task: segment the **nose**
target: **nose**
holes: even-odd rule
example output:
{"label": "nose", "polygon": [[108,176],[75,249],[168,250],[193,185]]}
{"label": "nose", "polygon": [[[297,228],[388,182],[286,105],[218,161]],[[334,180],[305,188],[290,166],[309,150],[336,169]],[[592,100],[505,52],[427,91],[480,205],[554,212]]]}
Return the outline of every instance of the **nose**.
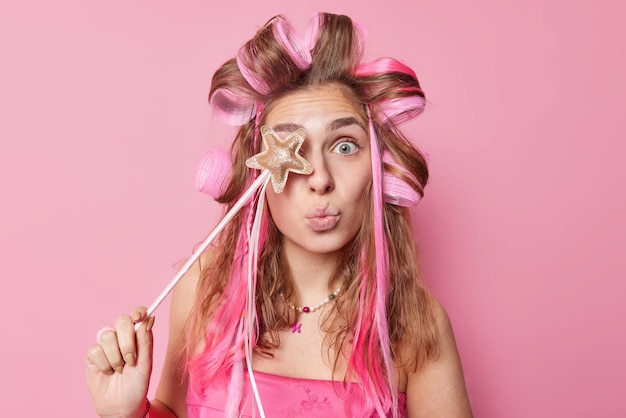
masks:
{"label": "nose", "polygon": [[320,156],[312,159],[314,160],[309,159],[313,169],[312,173],[308,177],[307,179],[309,190],[314,193],[324,194],[328,193],[334,189],[334,180],[326,162],[323,157]]}

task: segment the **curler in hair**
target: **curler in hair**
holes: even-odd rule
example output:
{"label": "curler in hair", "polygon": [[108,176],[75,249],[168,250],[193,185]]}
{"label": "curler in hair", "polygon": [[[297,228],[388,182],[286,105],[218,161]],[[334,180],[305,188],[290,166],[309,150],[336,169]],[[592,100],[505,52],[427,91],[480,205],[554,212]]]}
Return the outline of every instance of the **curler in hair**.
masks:
{"label": "curler in hair", "polygon": [[270,88],[264,80],[248,67],[246,63],[246,45],[239,50],[236,59],[239,69],[241,73],[244,78],[252,88],[262,95],[266,95],[272,92]]}
{"label": "curler in hair", "polygon": [[312,59],[310,51],[301,41],[299,35],[293,26],[285,20],[276,20],[272,26],[273,34],[298,67],[299,69],[304,70],[308,68],[311,65]]}
{"label": "curler in hair", "polygon": [[425,105],[424,97],[413,95],[406,97],[401,97],[378,101],[375,107],[376,117],[384,123],[390,121],[396,125],[398,125],[408,121],[420,115],[424,111]]}
{"label": "curler in hair", "polygon": [[305,35],[304,40],[306,48],[310,51],[314,49],[318,37],[320,25],[321,20],[323,15],[319,11],[312,16],[312,17],[308,25]]}
{"label": "curler in hair", "polygon": [[391,58],[382,58],[371,62],[360,63],[354,71],[354,75],[358,77],[374,77],[382,75],[401,74],[409,77],[414,81],[408,82],[403,86],[394,89],[395,97],[376,101],[372,106],[376,117],[383,123],[390,121],[396,125],[401,124],[418,116],[422,113],[425,107],[425,101],[423,92],[418,83],[415,72],[411,68],[399,61]]}
{"label": "curler in hair", "polygon": [[207,152],[202,159],[197,170],[195,186],[197,191],[208,195],[215,199],[219,198],[225,190],[229,182],[232,171],[232,167],[228,153],[220,149],[214,149]]}
{"label": "curler in hair", "polygon": [[[413,207],[417,205],[421,198],[420,194],[416,191],[405,181],[389,172],[385,171],[383,177],[383,184],[382,188],[384,201],[394,205],[406,207]],[[384,151],[382,161],[387,164],[399,170],[405,175],[417,183],[413,176],[409,172],[396,162],[388,151]]]}
{"label": "curler in hair", "polygon": [[215,91],[211,97],[210,104],[215,116],[224,123],[231,126],[241,126],[247,123],[254,118],[257,112],[258,105],[254,100],[232,91],[228,89],[220,88]]}
{"label": "curler in hair", "polygon": [[393,72],[406,74],[417,80],[417,75],[409,66],[393,58],[380,58],[374,61],[361,63],[354,69],[354,75],[361,77],[365,77],[389,73]]}

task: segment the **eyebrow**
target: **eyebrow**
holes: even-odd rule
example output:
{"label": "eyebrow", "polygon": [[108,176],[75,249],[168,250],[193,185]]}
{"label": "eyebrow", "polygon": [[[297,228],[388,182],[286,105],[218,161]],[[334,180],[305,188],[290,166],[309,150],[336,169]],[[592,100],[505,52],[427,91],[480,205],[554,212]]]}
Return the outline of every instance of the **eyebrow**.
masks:
{"label": "eyebrow", "polygon": [[345,126],[356,125],[358,126],[366,132],[365,128],[359,120],[354,117],[346,117],[344,118],[340,118],[335,120],[331,122],[329,126],[329,130],[335,130]]}
{"label": "eyebrow", "polygon": [[[365,128],[361,122],[357,118],[353,117],[346,117],[344,118],[339,118],[332,121],[328,126],[327,130],[331,131],[336,130],[345,126],[356,125],[362,129],[367,132]],[[302,125],[291,123],[281,123],[273,126],[273,131],[294,132],[299,129],[304,127]]]}
{"label": "eyebrow", "polygon": [[296,124],[290,123],[282,123],[274,125],[272,129],[277,132],[294,132],[303,127],[304,126]]}

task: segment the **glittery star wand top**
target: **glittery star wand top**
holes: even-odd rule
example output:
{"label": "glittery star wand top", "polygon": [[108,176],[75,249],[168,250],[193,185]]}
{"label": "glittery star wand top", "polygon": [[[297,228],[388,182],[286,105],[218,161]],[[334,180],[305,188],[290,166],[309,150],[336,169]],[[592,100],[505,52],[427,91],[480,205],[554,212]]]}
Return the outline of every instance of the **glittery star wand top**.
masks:
{"label": "glittery star wand top", "polygon": [[[152,315],[157,308],[198,258],[231,220],[234,216],[254,195],[257,189],[264,184],[271,178],[273,188],[276,193],[281,193],[285,186],[289,172],[307,175],[312,173],[312,165],[300,155],[299,151],[306,137],[306,130],[301,128],[289,134],[286,138],[282,139],[269,127],[263,125],[260,130],[265,149],[247,160],[245,165],[263,171],[227,213],[182,267],[168,285],[148,308],[146,318]],[[140,324],[136,323],[136,330]]]}
{"label": "glittery star wand top", "polygon": [[299,151],[306,137],[306,130],[301,128],[291,133],[283,140],[270,128],[266,126],[261,126],[261,133],[265,150],[260,153],[253,156],[246,161],[247,167],[263,170],[268,170],[271,175],[272,185],[276,193],[281,193],[286,183],[289,171],[299,174],[311,174],[312,168],[309,162],[299,155]]}

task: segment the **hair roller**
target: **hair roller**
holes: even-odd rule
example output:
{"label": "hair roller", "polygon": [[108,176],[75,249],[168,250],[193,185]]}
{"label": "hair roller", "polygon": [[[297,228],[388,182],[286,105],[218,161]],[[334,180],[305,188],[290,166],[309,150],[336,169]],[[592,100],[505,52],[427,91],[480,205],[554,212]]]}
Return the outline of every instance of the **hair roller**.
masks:
{"label": "hair roller", "polygon": [[[407,182],[387,171],[385,171],[383,177],[383,184],[382,188],[383,194],[383,198],[385,202],[399,206],[408,207],[413,207],[417,205],[421,198],[420,194],[411,187]],[[382,161],[387,164],[395,168],[414,181],[418,183],[410,173],[394,160],[390,153],[386,149],[383,153]]]}
{"label": "hair roller", "polygon": [[255,100],[236,93],[228,89],[220,88],[215,91],[212,95],[210,101],[211,108],[218,119],[224,123],[233,126],[240,126],[245,124],[254,118],[257,112],[257,104]]}
{"label": "hair roller", "polygon": [[271,90],[264,80],[251,70],[247,64],[246,60],[247,49],[245,44],[239,51],[236,58],[237,64],[239,68],[241,73],[250,86],[259,93],[265,95],[269,94]]}
{"label": "hair roller", "polygon": [[354,75],[361,77],[365,77],[379,75],[389,73],[401,73],[406,74],[417,80],[417,74],[408,66],[395,59],[386,57],[388,58],[380,58],[374,61],[361,63],[355,68]]}
{"label": "hair roller", "polygon": [[285,20],[276,20],[272,25],[273,34],[300,70],[304,70],[310,66],[312,61],[310,50],[304,45],[302,43],[299,35],[291,24]]}
{"label": "hair roller", "polygon": [[357,66],[354,72],[354,76],[366,78],[387,76],[387,78],[397,75],[401,75],[401,77],[396,77],[397,81],[394,86],[388,86],[388,90],[384,96],[373,99],[372,106],[375,115],[382,123],[391,122],[397,125],[414,118],[423,112],[425,105],[424,94],[418,83],[416,74],[411,68],[397,60],[390,58],[382,58],[375,61],[362,63]]}
{"label": "hair roller", "polygon": [[210,196],[214,199],[220,198],[228,185],[232,170],[232,166],[230,160],[229,155],[226,151],[219,149],[214,149],[207,152],[203,157],[198,167],[196,175],[196,190]]}
{"label": "hair roller", "polygon": [[304,40],[306,48],[310,51],[314,49],[317,39],[319,32],[321,21],[323,16],[321,12],[316,12],[312,17],[306,30]]}
{"label": "hair roller", "polygon": [[401,124],[418,116],[423,112],[425,106],[425,102],[424,98],[420,96],[412,95],[413,96],[401,97],[379,101],[374,105],[376,117],[383,123],[390,121],[397,125]]}

